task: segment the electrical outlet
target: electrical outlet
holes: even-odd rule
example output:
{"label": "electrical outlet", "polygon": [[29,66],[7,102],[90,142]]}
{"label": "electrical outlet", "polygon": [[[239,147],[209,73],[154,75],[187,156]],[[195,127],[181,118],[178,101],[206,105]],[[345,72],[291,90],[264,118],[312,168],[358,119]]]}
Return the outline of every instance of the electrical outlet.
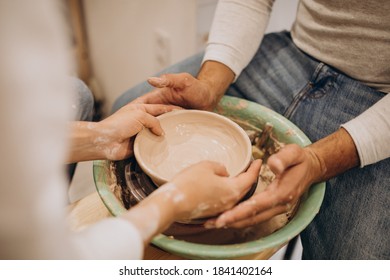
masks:
{"label": "electrical outlet", "polygon": [[169,34],[165,31],[161,29],[157,29],[154,33],[154,52],[156,64],[156,71],[159,71],[165,68],[171,64],[171,42]]}

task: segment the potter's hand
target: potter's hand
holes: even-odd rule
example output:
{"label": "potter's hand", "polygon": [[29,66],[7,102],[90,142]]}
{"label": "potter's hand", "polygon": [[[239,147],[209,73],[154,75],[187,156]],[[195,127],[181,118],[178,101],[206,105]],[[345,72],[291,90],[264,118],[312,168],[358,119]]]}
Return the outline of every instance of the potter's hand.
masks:
{"label": "potter's hand", "polygon": [[292,144],[287,146],[269,158],[267,163],[276,176],[275,180],[270,184],[266,190],[255,195],[219,216],[216,220],[208,221],[207,225],[219,228],[224,226],[239,228],[248,226],[263,222],[279,214],[289,211],[314,181],[314,177],[320,169],[320,165],[316,156],[311,152],[310,148],[302,149],[298,145]]}
{"label": "potter's hand", "polygon": [[[268,164],[278,178],[270,185],[266,191],[255,196],[232,209],[227,211],[215,220],[207,222],[209,226],[216,226],[243,227],[267,220],[280,213],[287,211],[289,206],[299,199],[311,183],[324,181],[360,164],[356,148],[352,139],[346,131],[342,128],[334,133],[303,149],[295,145],[288,145],[268,159]],[[171,183],[161,187],[125,214],[124,218],[128,219],[139,228],[146,244],[153,236],[167,228],[173,221],[214,215],[232,207],[248,190],[259,174],[260,162],[254,161],[248,171],[235,178],[228,178],[226,171],[221,165],[209,162],[203,162],[188,168],[174,178]]]}
{"label": "potter's hand", "polygon": [[134,100],[133,103],[160,104],[171,104],[190,109],[213,110],[234,78],[233,72],[226,66],[218,62],[208,61],[203,66],[196,78],[187,73],[171,74],[165,74],[159,77],[155,77],[148,79],[149,84],[157,88],[152,91]]}
{"label": "potter's hand", "polygon": [[187,168],[174,177],[170,182],[163,185],[135,206],[121,216],[137,227],[146,245],[157,233],[162,232],[171,225],[174,221],[183,220],[215,215],[234,206],[248,191],[252,185],[257,179],[262,162],[258,160],[253,162],[247,171],[233,178],[229,178],[225,167],[216,162],[204,161]]}
{"label": "potter's hand", "polygon": [[132,153],[133,136],[143,129],[143,127],[149,128],[155,135],[162,135],[163,131],[157,118],[153,117],[179,108],[170,105],[154,104],[128,104],[109,117],[105,119],[98,124],[101,130],[107,130],[107,136],[109,140],[105,153],[108,160],[120,160],[129,157]]}
{"label": "potter's hand", "polygon": [[218,163],[207,161],[202,162],[192,166],[184,170],[171,181],[172,185],[176,188],[175,193],[177,199],[173,199],[176,219],[190,219],[215,215],[234,206],[249,190],[256,181],[260,170],[261,162],[262,161],[258,160],[253,162],[247,171],[235,177],[230,177],[224,166]]}
{"label": "potter's hand", "polygon": [[68,162],[74,162],[100,159],[119,160],[124,159],[132,155],[133,136],[143,129],[143,127],[149,128],[155,135],[161,135],[163,131],[156,116],[180,107],[170,105],[156,104],[128,104],[116,112],[112,115],[101,121],[96,123],[90,122],[71,122],[71,134],[70,138],[71,146],[71,152]]}
{"label": "potter's hand", "polygon": [[288,145],[280,151],[269,158],[267,163],[271,169],[276,175],[276,179],[265,191],[254,196],[247,201],[240,204],[233,209],[224,213],[214,221],[208,223],[219,227],[225,226],[234,227],[243,227],[265,221],[278,214],[288,211],[291,206],[295,203],[309,187],[313,183],[325,181],[338,175],[354,167],[359,166],[359,158],[357,150],[353,140],[349,134],[345,129],[342,128],[322,139],[303,149],[296,145]]}
{"label": "potter's hand", "polygon": [[148,79],[149,84],[157,88],[143,96],[140,97],[133,101],[134,103],[165,104],[174,104],[185,108],[210,110],[213,108],[215,101],[209,92],[209,89],[207,84],[199,80],[187,73],[182,73],[178,74],[165,74],[159,77],[153,77]]}

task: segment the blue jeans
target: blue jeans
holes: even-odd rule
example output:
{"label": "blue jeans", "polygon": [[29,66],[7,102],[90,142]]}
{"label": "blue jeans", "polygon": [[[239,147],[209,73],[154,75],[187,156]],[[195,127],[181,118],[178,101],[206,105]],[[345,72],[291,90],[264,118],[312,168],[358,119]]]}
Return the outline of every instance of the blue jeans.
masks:
{"label": "blue jeans", "polygon": [[94,109],[94,98],[92,93],[85,83],[81,80],[77,78],[71,78],[74,93],[75,93],[74,103],[72,104],[73,116],[75,121],[92,121],[93,117]]}
{"label": "blue jeans", "polygon": [[[266,35],[256,55],[238,78],[236,82],[229,87],[227,94],[256,102],[268,107],[283,115],[297,125],[314,142],[334,132],[344,123],[354,118],[382,98],[384,94],[364,85],[300,51],[294,44],[288,32],[281,32]],[[328,181],[324,201],[318,214],[312,222],[301,234],[304,259],[390,259],[390,158],[363,168],[355,168]],[[198,54],[165,70],[167,73],[186,72],[197,75],[203,54]],[[116,110],[133,99],[151,90],[145,82],[124,93],[115,103],[113,110]]]}
{"label": "blue jeans", "polygon": [[[77,78],[72,77],[71,80],[73,91],[75,94],[74,101],[72,105],[73,117],[73,121],[92,121],[93,117],[94,109],[94,98],[92,93],[89,89],[84,82]],[[68,178],[70,182],[73,177],[77,164],[78,163],[67,164],[67,168]]]}

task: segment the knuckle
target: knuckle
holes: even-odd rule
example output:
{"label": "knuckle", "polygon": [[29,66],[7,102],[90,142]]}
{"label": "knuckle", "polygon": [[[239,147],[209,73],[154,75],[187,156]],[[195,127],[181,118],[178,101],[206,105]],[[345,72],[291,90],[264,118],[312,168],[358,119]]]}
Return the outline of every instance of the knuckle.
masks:
{"label": "knuckle", "polygon": [[184,78],[189,78],[193,76],[187,72],[183,72],[182,74]]}
{"label": "knuckle", "polygon": [[147,105],[140,103],[136,103],[138,104],[134,104],[134,106],[136,110],[145,112],[146,111],[146,107]]}
{"label": "knuckle", "polygon": [[145,117],[146,113],[144,111],[140,110],[136,110],[135,113],[135,117],[140,118],[140,119]]}
{"label": "knuckle", "polygon": [[297,156],[301,154],[302,152],[302,148],[298,145],[294,143],[295,144],[291,144],[290,148],[292,153]]}
{"label": "knuckle", "polygon": [[286,192],[288,193],[277,194],[276,196],[275,203],[276,201],[275,206],[278,205],[282,205],[291,202],[294,198],[295,197],[294,192]]}
{"label": "knuckle", "polygon": [[289,194],[291,195],[286,195],[280,198],[280,204],[286,204],[291,202],[292,200],[293,202],[293,195]]}

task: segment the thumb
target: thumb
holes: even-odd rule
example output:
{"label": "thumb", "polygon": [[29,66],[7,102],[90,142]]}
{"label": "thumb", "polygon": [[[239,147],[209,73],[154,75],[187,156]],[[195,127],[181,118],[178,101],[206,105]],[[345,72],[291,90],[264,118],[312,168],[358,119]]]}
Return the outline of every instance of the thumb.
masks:
{"label": "thumb", "polygon": [[150,129],[154,134],[159,136],[164,135],[164,132],[158,119],[155,117],[147,113],[146,112],[141,122],[143,126]]}
{"label": "thumb", "polygon": [[191,78],[193,78],[190,74],[186,73],[181,73],[179,74],[166,74],[162,75],[159,77],[152,77],[147,80],[149,84],[155,87],[160,88],[166,87],[178,89],[182,89],[191,85]]}
{"label": "thumb", "polygon": [[267,163],[272,172],[278,175],[282,173],[287,169],[292,166],[296,165],[304,161],[304,154],[302,148],[295,144],[290,144],[281,149],[280,151],[274,154],[268,159]]}
{"label": "thumb", "polygon": [[214,163],[214,169],[213,167],[214,174],[219,175],[217,176],[228,177],[229,175],[229,173],[224,165],[220,163]]}
{"label": "thumb", "polygon": [[216,175],[219,176],[224,177],[228,177],[229,175],[229,174],[225,166],[222,164],[218,162],[212,161],[205,161],[198,163],[204,165],[204,168],[206,168]]}
{"label": "thumb", "polygon": [[252,162],[247,171],[242,173],[235,178],[236,184],[240,190],[242,192],[246,192],[257,180],[259,175],[262,162],[261,160],[256,160]]}

